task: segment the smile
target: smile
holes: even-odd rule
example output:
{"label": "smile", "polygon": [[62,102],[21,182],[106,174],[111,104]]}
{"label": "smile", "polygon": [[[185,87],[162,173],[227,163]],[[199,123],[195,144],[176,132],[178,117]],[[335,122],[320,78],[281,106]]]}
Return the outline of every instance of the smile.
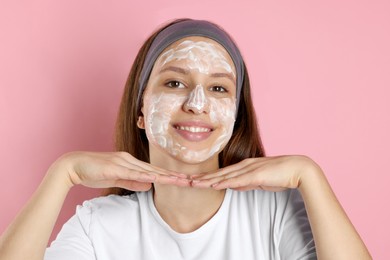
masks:
{"label": "smile", "polygon": [[209,132],[213,131],[209,128],[200,127],[190,126],[175,126],[176,129],[181,130],[188,131],[194,133],[199,133]]}
{"label": "smile", "polygon": [[193,142],[199,142],[208,139],[214,130],[211,126],[206,123],[199,122],[195,122],[191,121],[193,122],[182,122],[178,124],[173,125],[173,127],[178,134],[183,138],[188,141]]}

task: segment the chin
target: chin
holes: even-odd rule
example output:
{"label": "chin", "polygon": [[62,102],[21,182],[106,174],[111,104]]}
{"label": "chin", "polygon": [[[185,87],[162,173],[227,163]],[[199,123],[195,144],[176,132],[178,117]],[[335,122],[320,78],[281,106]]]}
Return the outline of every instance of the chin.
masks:
{"label": "chin", "polygon": [[219,151],[215,153],[210,154],[210,151],[204,150],[203,151],[189,150],[183,151],[183,150],[178,153],[171,153],[171,156],[175,159],[187,164],[191,164],[196,165],[194,164],[199,164],[216,159],[217,159]]}
{"label": "chin", "polygon": [[176,140],[177,136],[173,135],[169,135],[167,136],[155,136],[149,144],[154,144],[150,148],[157,152],[157,151],[161,154],[160,158],[164,157],[166,158],[161,160],[169,160],[169,158],[173,159],[182,163],[191,165],[195,165],[216,160],[218,161],[218,155],[223,149],[225,147],[228,140],[224,138],[222,138],[212,141],[211,139],[207,142],[189,142],[180,138]]}

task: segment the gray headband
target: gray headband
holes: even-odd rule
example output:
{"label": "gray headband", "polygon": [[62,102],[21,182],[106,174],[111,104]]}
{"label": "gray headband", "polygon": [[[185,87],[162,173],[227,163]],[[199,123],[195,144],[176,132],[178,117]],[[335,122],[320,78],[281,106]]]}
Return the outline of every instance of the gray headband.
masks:
{"label": "gray headband", "polygon": [[209,38],[219,43],[226,49],[233,61],[236,69],[236,99],[237,109],[236,114],[238,111],[238,106],[240,99],[240,95],[243,83],[244,71],[243,59],[237,47],[231,38],[224,30],[213,24],[207,21],[199,20],[184,20],[169,26],[163,30],[156,36],[151,45],[146,56],[142,70],[139,79],[139,89],[137,99],[137,112],[139,115],[141,108],[141,103],[142,95],[145,89],[151,72],[155,62],[164,49],[165,49],[171,44],[180,39],[191,36],[200,36]]}

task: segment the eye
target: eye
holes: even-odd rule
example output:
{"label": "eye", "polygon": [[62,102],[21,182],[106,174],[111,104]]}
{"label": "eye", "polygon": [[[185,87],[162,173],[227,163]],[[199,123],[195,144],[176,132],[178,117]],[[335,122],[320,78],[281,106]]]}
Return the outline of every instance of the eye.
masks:
{"label": "eye", "polygon": [[221,86],[212,86],[214,87],[210,87],[210,90],[214,92],[219,92],[221,93],[228,92],[227,89]]}
{"label": "eye", "polygon": [[166,85],[170,88],[185,88],[184,84],[178,81],[169,81]]}

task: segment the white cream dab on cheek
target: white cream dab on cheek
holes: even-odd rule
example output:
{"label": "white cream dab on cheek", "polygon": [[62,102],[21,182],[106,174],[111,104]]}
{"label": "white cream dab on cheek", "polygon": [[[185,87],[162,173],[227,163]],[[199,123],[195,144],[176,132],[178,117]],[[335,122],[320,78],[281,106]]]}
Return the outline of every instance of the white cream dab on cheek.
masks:
{"label": "white cream dab on cheek", "polygon": [[168,134],[169,125],[171,120],[171,115],[184,100],[184,98],[179,98],[175,95],[160,94],[162,95],[152,95],[149,99],[145,100],[145,104],[149,106],[147,113],[146,111],[147,116],[146,121],[147,122],[146,129],[147,134],[150,140],[151,141],[159,145],[163,148],[170,148],[172,141],[170,141]]}
{"label": "white cream dab on cheek", "polygon": [[211,156],[221,150],[222,147],[227,144],[231,137],[233,132],[234,124],[235,120],[236,106],[235,101],[229,98],[219,99],[210,98],[210,118],[212,122],[220,124],[220,128],[221,132],[219,136],[210,149],[209,156]]}
{"label": "white cream dab on cheek", "polygon": [[218,122],[220,121],[225,122],[227,119],[229,123],[231,120],[235,121],[236,106],[236,102],[235,99],[227,98],[215,99],[217,98],[210,98],[210,110],[209,117],[210,115],[211,122]]}

